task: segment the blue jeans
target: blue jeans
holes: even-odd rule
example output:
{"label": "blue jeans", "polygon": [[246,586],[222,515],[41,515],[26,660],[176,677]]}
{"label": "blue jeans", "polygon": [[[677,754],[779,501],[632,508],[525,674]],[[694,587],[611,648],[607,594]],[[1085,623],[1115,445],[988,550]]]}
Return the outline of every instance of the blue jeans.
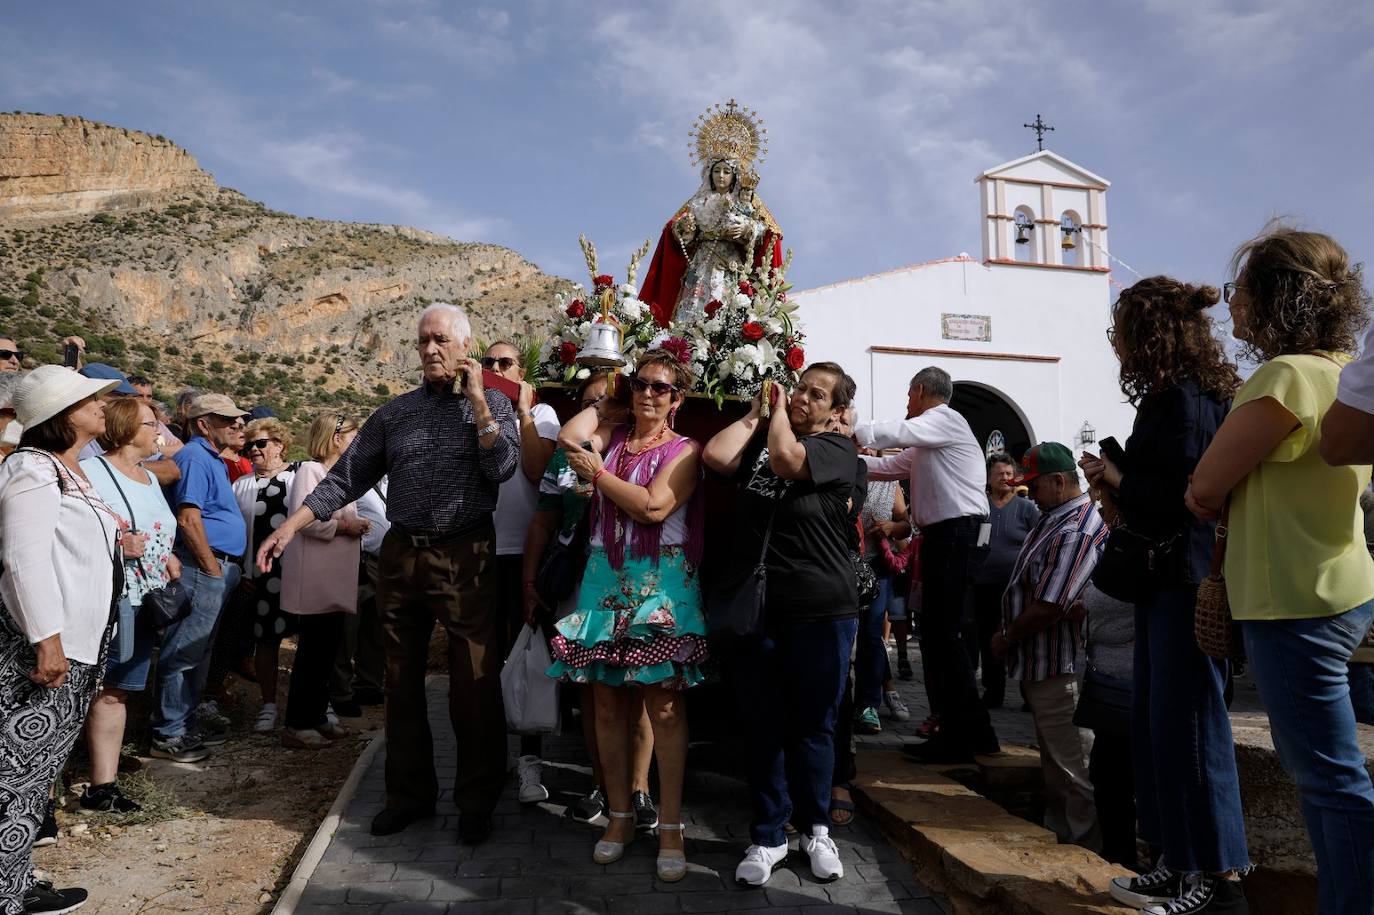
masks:
{"label": "blue jeans", "polygon": [[1162,862],[1174,871],[1220,873],[1250,865],[1230,718],[1223,696],[1228,664],[1205,655],[1197,646],[1194,627],[1196,585],[1168,586],[1136,606],[1133,680],[1132,746],[1140,832],[1148,844],[1163,848]]}
{"label": "blue jeans", "polygon": [[1356,722],[1374,725],[1374,663],[1350,663],[1349,668],[1349,683]]}
{"label": "blue jeans", "polygon": [[1341,614],[1323,618],[1241,622],[1254,679],[1269,717],[1272,734],[1280,760],[1296,782],[1318,869],[1318,910],[1325,915],[1365,915],[1374,910],[1374,791],[1359,744],[1347,676],[1347,662],[1374,620],[1374,600]]}
{"label": "blue jeans", "polygon": [[858,711],[869,708],[877,708],[881,705],[883,683],[887,676],[887,654],[883,639],[883,631],[892,590],[892,579],[889,574],[877,578],[877,595],[869,607],[860,609],[860,623],[857,637],[855,665],[854,709]]}
{"label": "blue jeans", "polygon": [[752,844],[774,848],[786,843],[785,824],[790,820],[806,831],[815,825],[829,826],[829,811],[835,755],[834,736],[837,713],[848,674],[850,656],[858,626],[857,618],[786,625],[740,646],[735,671],[741,717],[747,729],[747,765],[754,812],[750,830]]}
{"label": "blue jeans", "polygon": [[155,703],[152,715],[152,730],[158,738],[172,738],[186,733],[193,721],[195,709],[205,684],[217,627],[222,609],[238,582],[241,572],[235,563],[219,560],[222,576],[216,577],[206,574],[190,560],[183,559],[182,583],[189,595],[192,609],[186,617],[164,631],[161,651],[157,662]]}

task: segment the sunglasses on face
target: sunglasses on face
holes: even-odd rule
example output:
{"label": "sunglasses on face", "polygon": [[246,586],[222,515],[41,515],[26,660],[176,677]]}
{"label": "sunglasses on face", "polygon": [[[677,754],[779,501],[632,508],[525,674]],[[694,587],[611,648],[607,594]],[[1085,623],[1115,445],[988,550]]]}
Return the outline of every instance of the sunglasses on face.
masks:
{"label": "sunglasses on face", "polygon": [[601,398],[586,398],[581,401],[580,405],[583,410],[596,406],[600,402]]}
{"label": "sunglasses on face", "polygon": [[18,361],[24,359],[25,352],[21,350],[16,350],[0,349],[0,361],[6,361],[12,359]]}
{"label": "sunglasses on face", "polygon": [[269,438],[264,438],[260,439],[256,439],[246,443],[245,450],[265,450],[268,444],[273,440]]}
{"label": "sunglasses on face", "polygon": [[493,370],[506,371],[516,365],[519,360],[512,357],[492,357],[488,356],[481,359],[481,364],[484,369],[491,371]]}
{"label": "sunglasses on face", "polygon": [[666,396],[677,392],[678,388],[674,385],[660,381],[647,381],[636,376],[632,376],[628,379],[632,391],[637,394],[651,389],[655,397]]}
{"label": "sunglasses on face", "polygon": [[1229,304],[1232,300],[1236,291],[1246,288],[1235,282],[1228,282],[1223,284],[1223,302]]}

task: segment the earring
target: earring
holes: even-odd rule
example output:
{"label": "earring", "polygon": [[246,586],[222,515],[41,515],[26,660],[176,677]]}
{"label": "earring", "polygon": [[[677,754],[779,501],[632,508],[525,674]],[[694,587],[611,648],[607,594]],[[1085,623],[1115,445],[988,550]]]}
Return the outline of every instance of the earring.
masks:
{"label": "earring", "polygon": [[668,424],[669,428],[675,428],[675,419],[678,408],[674,407],[670,409],[668,416]]}

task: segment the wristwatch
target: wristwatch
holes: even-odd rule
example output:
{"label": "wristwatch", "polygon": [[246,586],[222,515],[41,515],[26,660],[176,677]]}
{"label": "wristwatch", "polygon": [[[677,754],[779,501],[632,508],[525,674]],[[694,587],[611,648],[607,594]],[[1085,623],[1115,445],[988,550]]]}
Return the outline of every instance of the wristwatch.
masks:
{"label": "wristwatch", "polygon": [[500,427],[499,422],[494,421],[477,431],[477,437],[480,438],[499,431]]}

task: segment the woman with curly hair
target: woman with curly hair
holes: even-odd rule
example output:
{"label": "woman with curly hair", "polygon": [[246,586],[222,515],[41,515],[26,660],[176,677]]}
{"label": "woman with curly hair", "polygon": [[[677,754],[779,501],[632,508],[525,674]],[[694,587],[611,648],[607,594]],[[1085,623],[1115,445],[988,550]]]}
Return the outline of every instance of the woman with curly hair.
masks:
{"label": "woman with curly hair", "polygon": [[656,873],[666,883],[686,876],[681,800],[688,739],[684,692],[702,681],[700,666],[707,658],[706,631],[697,572],[703,541],[704,519],[698,484],[702,475],[698,443],[673,431],[673,420],[694,380],[688,368],[666,349],[653,349],[640,356],[633,374],[619,381],[616,403],[589,406],[563,426],[559,441],[575,474],[591,484],[590,551],[575,611],[557,622],[549,675],[570,682],[592,684],[598,747],[607,796],[609,823],[592,856],[599,865],[618,861],[635,834],[631,771],[633,706],[642,697],[653,731],[661,800]]}
{"label": "woman with curly hair", "polygon": [[[1118,525],[1153,544],[1156,565],[1149,590],[1132,594],[1109,581],[1098,582],[1105,591],[1136,605],[1133,680],[1132,753],[1141,834],[1151,847],[1163,850],[1155,867],[1142,877],[1115,879],[1109,889],[1117,901],[1138,907],[1171,904],[1204,874],[1237,877],[1249,864],[1231,727],[1223,694],[1228,676],[1227,663],[1208,657],[1198,648],[1193,630],[1198,583],[1208,574],[1216,524],[1193,518],[1182,503],[1189,477],[1222,423],[1239,382],[1235,366],[1227,360],[1206,309],[1220,300],[1217,289],[1158,276],[1141,280],[1119,294],[1108,335],[1119,358],[1121,390],[1139,412],[1119,463],[1086,455],[1081,464],[1090,483],[1100,488],[1118,513]],[[1244,902],[1237,881],[1223,887]]]}
{"label": "woman with curly hair", "polygon": [[1236,278],[1226,289],[1237,338],[1261,365],[1237,392],[1232,409],[1200,462],[1186,496],[1188,508],[1202,520],[1219,518],[1229,502],[1229,533],[1225,569],[1231,613],[1241,628],[1253,676],[1266,709],[1278,756],[1297,784],[1318,868],[1318,910],[1325,914],[1374,912],[1374,790],[1357,737],[1346,664],[1374,620],[1374,562],[1366,548],[1359,497],[1371,480],[1369,465],[1330,467],[1318,452],[1321,421],[1335,400],[1341,370],[1350,360],[1371,303],[1358,265],[1351,265],[1346,251],[1328,235],[1274,226],[1239,248],[1231,264]]}

